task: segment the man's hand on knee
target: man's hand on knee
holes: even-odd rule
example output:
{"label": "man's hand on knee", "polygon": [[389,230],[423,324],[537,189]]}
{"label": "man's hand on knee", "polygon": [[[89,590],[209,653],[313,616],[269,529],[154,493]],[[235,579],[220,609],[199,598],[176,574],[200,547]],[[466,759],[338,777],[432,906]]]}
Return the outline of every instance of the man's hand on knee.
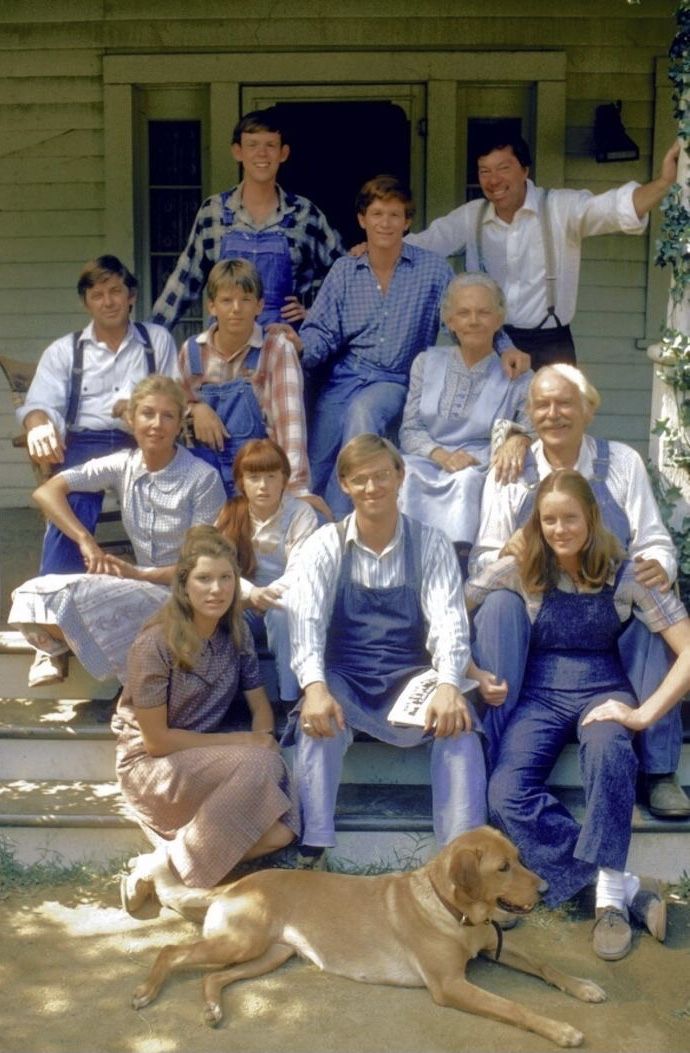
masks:
{"label": "man's hand on knee", "polygon": [[464,697],[454,685],[442,683],[437,686],[427,710],[425,732],[433,732],[435,737],[443,737],[454,736],[462,732],[472,730],[472,719],[468,705]]}
{"label": "man's hand on knee", "polygon": [[329,691],[324,681],[318,681],[306,686],[300,713],[300,723],[302,731],[311,737],[317,738],[328,737],[334,737],[337,730],[344,731],[346,726],[343,712],[341,707]]}

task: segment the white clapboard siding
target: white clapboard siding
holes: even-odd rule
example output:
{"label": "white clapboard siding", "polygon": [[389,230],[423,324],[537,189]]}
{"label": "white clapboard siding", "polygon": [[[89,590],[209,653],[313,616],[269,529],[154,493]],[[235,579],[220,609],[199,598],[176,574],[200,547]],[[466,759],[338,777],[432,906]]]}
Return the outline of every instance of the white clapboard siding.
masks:
{"label": "white clapboard siding", "polygon": [[[103,61],[105,55],[140,55],[144,81],[168,55],[197,56],[201,68],[208,53],[238,52],[257,56],[255,78],[271,80],[271,52],[323,53],[323,83],[332,81],[328,52],[372,51],[371,80],[377,83],[377,54],[458,50],[458,80],[462,80],[462,52],[496,50],[496,83],[501,83],[502,54],[527,50],[565,53],[565,136],[552,147],[564,155],[565,186],[602,191],[628,179],[651,178],[655,103],[655,62],[667,53],[675,31],[676,0],[646,0],[640,5],[620,0],[581,0],[576,5],[543,0],[422,0],[382,0],[365,6],[358,0],[329,4],[298,0],[279,10],[272,0],[257,0],[250,6],[210,0],[191,5],[188,0],[123,0],[110,4],[84,4],[83,0],[4,0],[0,6],[0,305],[0,353],[35,361],[50,340],[78,326],[83,318],[73,289],[80,265],[92,255],[109,250],[105,240],[107,209],[104,158],[107,137]],[[645,355],[648,236],[595,238],[585,246],[579,309],[574,328],[580,362],[602,391],[604,402],[594,430],[629,441],[644,453],[647,439],[652,372]],[[591,133],[596,105],[621,99],[625,125],[641,149],[640,162],[598,166],[591,154]],[[0,405],[0,508],[24,501],[32,481],[21,482],[22,465],[9,446],[8,406]],[[227,129],[209,131],[210,144],[227,141]],[[219,95],[210,100],[209,113],[218,113]],[[426,176],[432,186],[436,174],[431,167]]]}

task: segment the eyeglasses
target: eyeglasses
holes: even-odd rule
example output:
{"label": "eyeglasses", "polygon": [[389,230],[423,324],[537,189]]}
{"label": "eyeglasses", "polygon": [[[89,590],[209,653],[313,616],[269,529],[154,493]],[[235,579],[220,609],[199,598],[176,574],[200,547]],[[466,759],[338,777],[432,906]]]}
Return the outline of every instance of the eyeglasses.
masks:
{"label": "eyeglasses", "polygon": [[364,490],[370,481],[379,486],[388,485],[396,474],[395,469],[384,469],[366,474],[363,473],[350,478],[347,480],[350,487],[355,490]]}

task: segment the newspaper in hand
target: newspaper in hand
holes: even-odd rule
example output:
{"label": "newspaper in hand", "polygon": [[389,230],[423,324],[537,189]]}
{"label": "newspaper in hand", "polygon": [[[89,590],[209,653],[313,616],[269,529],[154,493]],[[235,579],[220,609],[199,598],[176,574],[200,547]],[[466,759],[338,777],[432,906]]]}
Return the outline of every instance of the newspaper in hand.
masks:
{"label": "newspaper in hand", "polygon": [[[387,718],[388,723],[395,725],[423,727],[425,725],[427,708],[436,688],[438,681],[437,671],[432,668],[428,668],[408,680],[389,712]],[[463,690],[468,691],[477,686],[477,681],[466,679],[463,684]]]}

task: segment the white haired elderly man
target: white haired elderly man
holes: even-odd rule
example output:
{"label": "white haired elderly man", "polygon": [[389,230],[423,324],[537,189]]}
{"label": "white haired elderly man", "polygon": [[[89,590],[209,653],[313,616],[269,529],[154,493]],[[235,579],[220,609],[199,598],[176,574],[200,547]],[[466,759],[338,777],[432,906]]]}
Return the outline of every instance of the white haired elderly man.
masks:
{"label": "white haired elderly man", "polygon": [[[479,532],[470,556],[470,575],[498,556],[505,543],[526,521],[532,509],[535,491],[540,480],[557,468],[574,468],[587,478],[595,492],[605,526],[618,537],[629,558],[636,562],[638,579],[649,587],[670,588],[677,573],[674,545],[662,521],[642,459],[633,448],[619,442],[596,439],[586,432],[601,401],[598,393],[578,368],[561,363],[543,367],[535,374],[528,392],[528,411],[538,437],[529,452],[519,480],[503,485],[491,471],[484,486]],[[476,615],[473,651],[475,662],[509,684],[506,700],[499,708],[491,708],[482,720],[491,748],[495,747],[519,694],[531,627],[524,603],[516,594],[504,590],[495,593]],[[668,819],[690,817],[690,801],[677,781],[676,773],[683,739],[679,706],[638,738],[639,765],[646,777],[649,808],[653,815]],[[656,687],[668,670],[668,657],[661,641],[633,617],[618,642],[626,671],[638,699],[642,702]]]}

